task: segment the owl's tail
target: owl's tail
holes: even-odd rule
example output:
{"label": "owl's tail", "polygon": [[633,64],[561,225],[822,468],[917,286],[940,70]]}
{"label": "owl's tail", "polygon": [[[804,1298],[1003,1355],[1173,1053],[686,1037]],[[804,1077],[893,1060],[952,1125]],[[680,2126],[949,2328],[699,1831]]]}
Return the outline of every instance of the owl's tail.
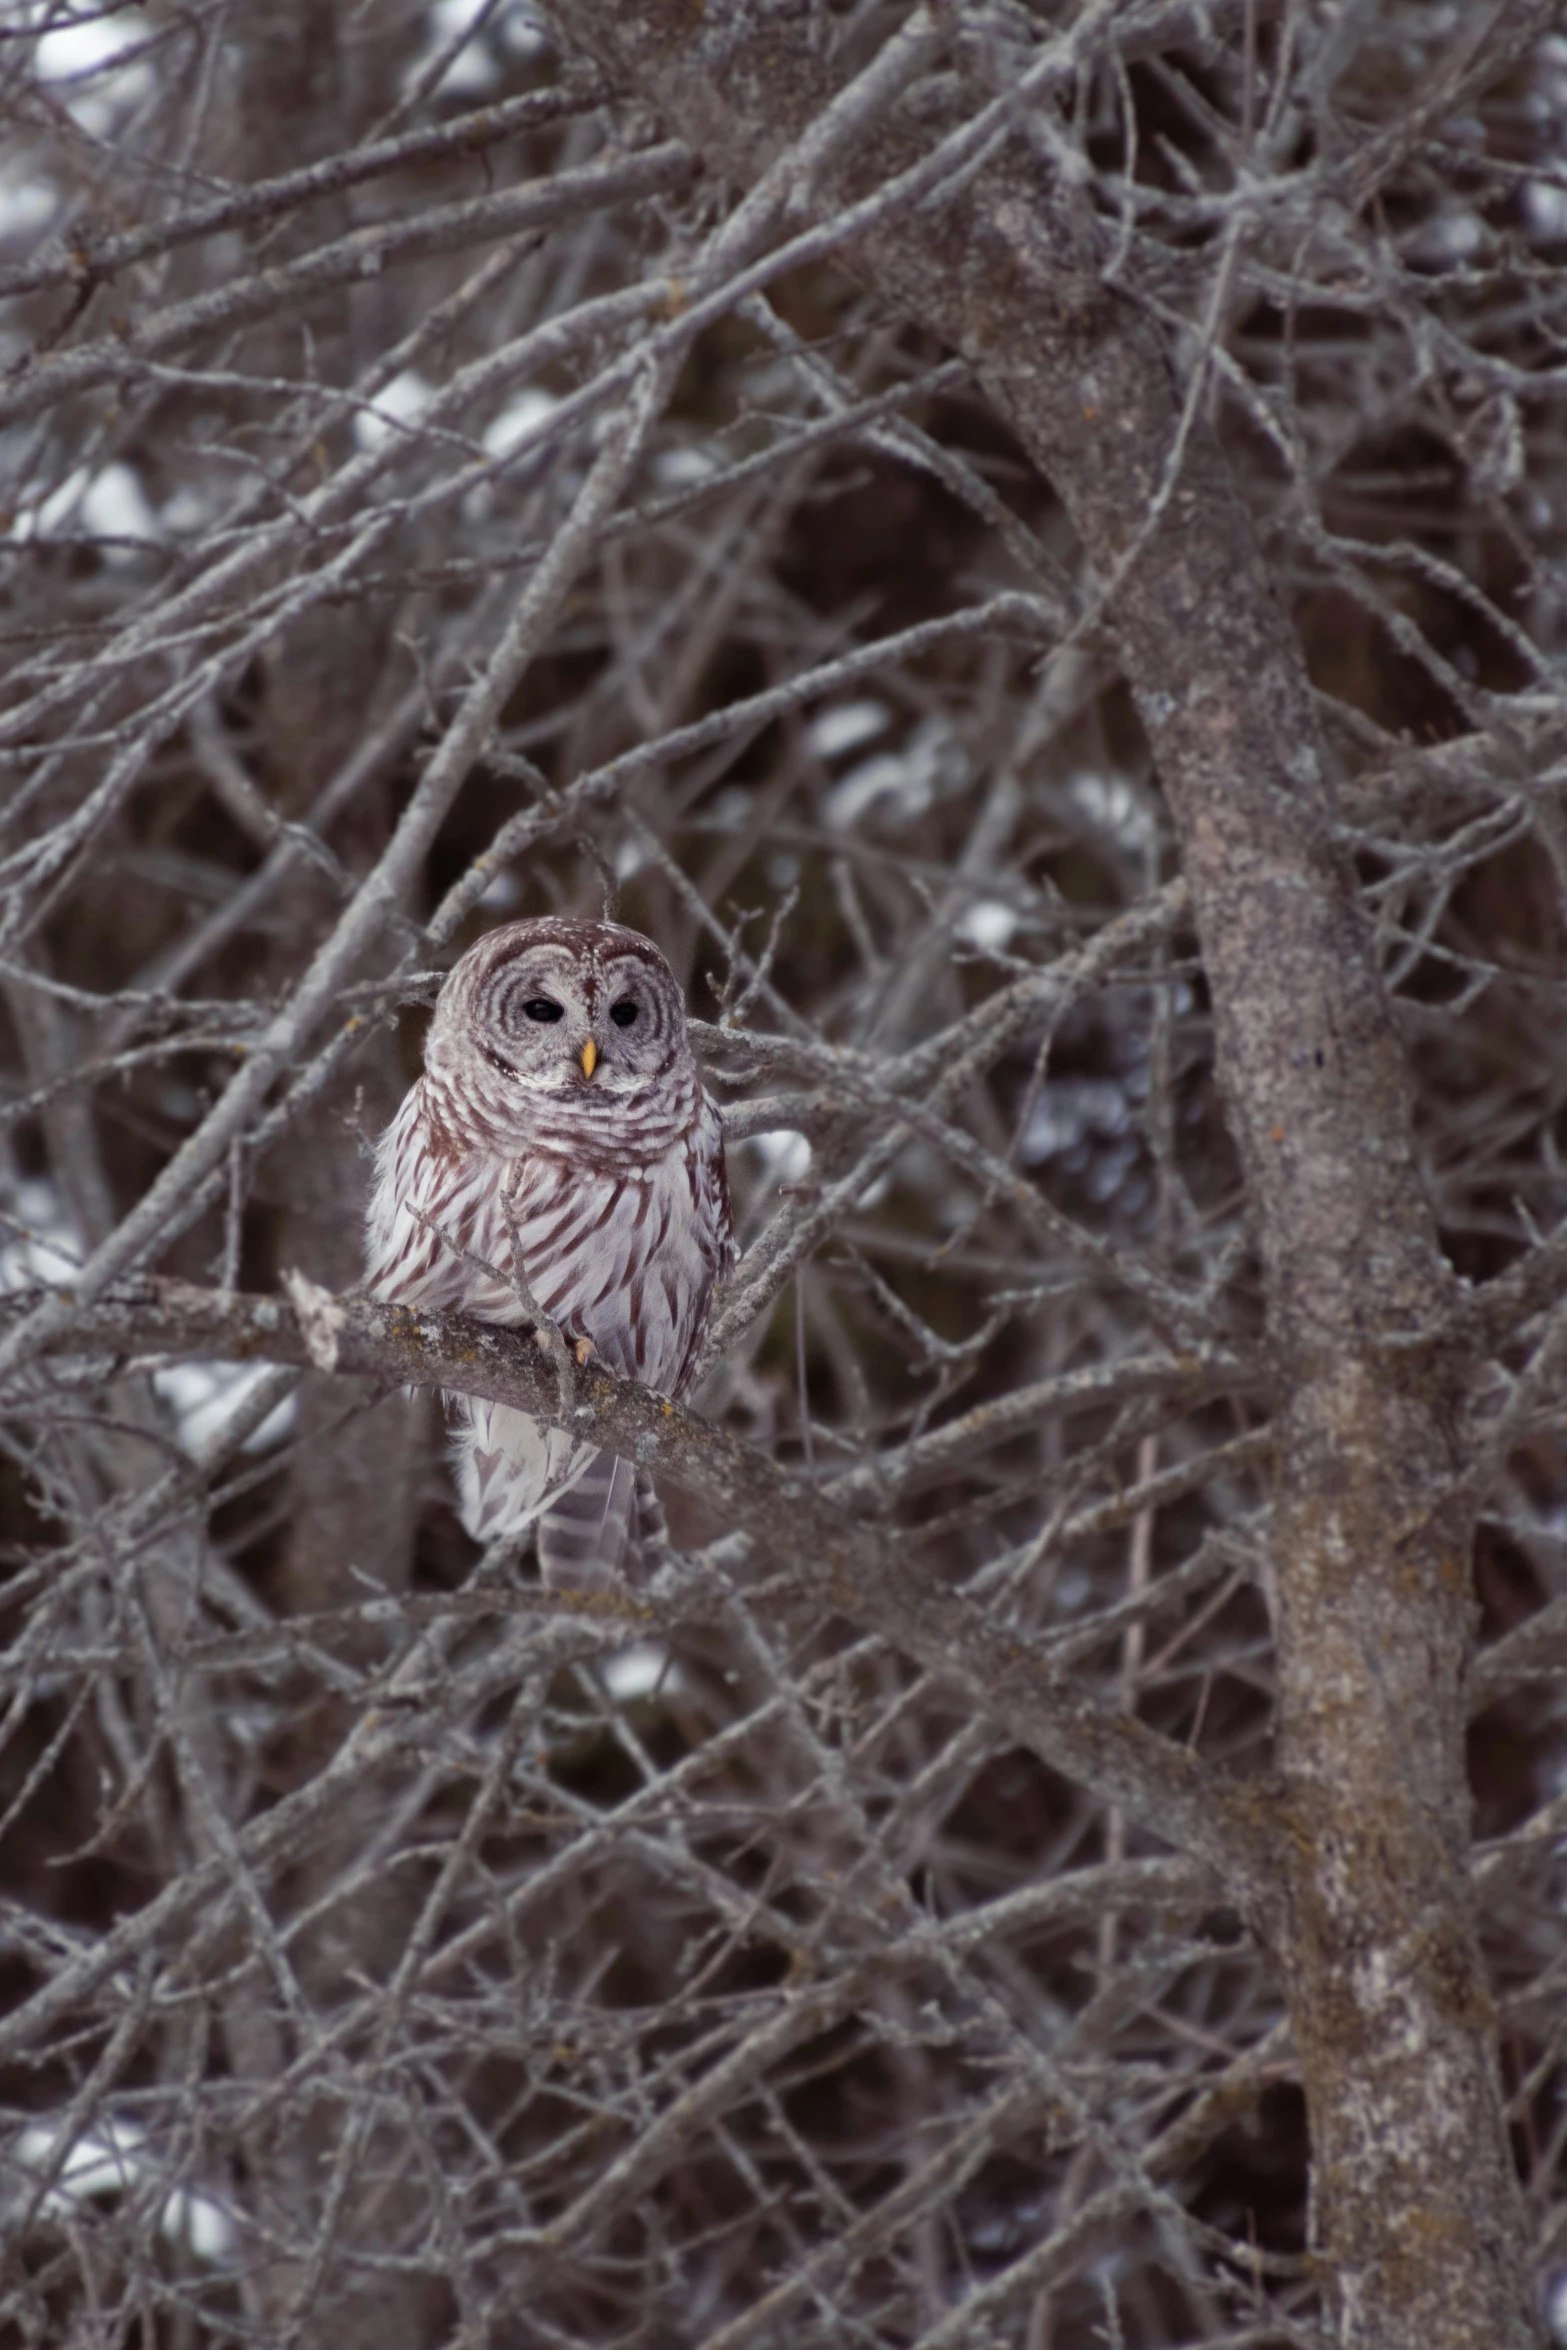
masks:
{"label": "owl's tail", "polygon": [[667,1541],[667,1524],[649,1473],[608,1452],[587,1448],[510,1407],[475,1399],[454,1431],[462,1520],[470,1535],[485,1544],[535,1531],[542,1579],[555,1588],[595,1588],[619,1574],[644,1577],[654,1571]]}
{"label": "owl's tail", "polygon": [[649,1473],[606,1451],[593,1455],[566,1491],[553,1495],[538,1522],[538,1552],[542,1581],[553,1588],[594,1588],[617,1574],[644,1575],[653,1570],[657,1552],[667,1540],[667,1525]]}
{"label": "owl's tail", "polygon": [[510,1406],[462,1398],[452,1437],[463,1527],[480,1544],[521,1537],[537,1524],[544,1510],[554,1504],[602,1456]]}

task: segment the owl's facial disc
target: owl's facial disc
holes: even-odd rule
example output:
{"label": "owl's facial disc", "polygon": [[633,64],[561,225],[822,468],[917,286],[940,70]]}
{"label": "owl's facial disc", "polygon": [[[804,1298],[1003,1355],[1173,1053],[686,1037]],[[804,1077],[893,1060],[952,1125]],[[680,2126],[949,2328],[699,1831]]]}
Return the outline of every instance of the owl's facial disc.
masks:
{"label": "owl's facial disc", "polygon": [[590,1033],[595,1055],[590,1089],[622,1096],[638,1094],[666,1074],[684,1047],[685,1011],[668,970],[631,953],[596,960],[589,984]]}
{"label": "owl's facial disc", "polygon": [[556,940],[538,940],[498,959],[480,981],[472,1007],[474,1040],[484,1061],[511,1091],[579,1098],[590,1116],[591,1104],[636,1098],[665,1075],[683,1048],[686,1015],[668,970],[650,953],[583,952]]}

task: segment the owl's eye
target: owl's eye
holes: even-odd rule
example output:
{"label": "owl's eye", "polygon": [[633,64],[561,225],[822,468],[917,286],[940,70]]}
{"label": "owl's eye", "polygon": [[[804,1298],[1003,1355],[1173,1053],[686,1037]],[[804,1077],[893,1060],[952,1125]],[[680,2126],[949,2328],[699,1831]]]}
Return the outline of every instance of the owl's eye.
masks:
{"label": "owl's eye", "polygon": [[617,1026],[627,1028],[635,1022],[638,1016],[638,1007],[634,1001],[624,1000],[611,1007],[610,1017]]}
{"label": "owl's eye", "polygon": [[563,1007],[552,999],[539,998],[528,1001],[523,1007],[526,1017],[538,1023],[554,1023],[563,1017]]}

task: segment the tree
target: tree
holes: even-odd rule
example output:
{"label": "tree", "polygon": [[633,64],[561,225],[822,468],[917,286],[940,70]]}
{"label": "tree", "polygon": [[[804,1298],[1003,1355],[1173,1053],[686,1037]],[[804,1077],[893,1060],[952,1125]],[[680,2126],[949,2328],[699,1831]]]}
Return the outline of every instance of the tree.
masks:
{"label": "tree", "polygon": [[[549,23],[487,7],[36,10],[9,37],[8,699],[1,720],[9,1166],[0,1376],[7,1384],[5,2320],[20,2341],[447,2344],[1527,2344],[1558,2331],[1562,1393],[1562,383],[1565,53],[1540,0],[1462,11],[1186,0],[1113,8],[559,0]],[[727,1124],[745,1248],[694,1417],[518,1338],[354,1298],[366,1148],[410,1074],[438,970],[490,919],[565,904],[639,923],[686,975]],[[655,1463],[679,1552],[650,1587],[557,1596],[456,1529],[430,1390],[509,1395]]]}

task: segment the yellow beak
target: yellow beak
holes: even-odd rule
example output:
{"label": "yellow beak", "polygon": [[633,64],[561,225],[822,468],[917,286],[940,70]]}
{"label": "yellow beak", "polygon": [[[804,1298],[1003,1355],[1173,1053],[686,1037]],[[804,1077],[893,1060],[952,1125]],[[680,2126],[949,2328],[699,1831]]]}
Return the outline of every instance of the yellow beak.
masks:
{"label": "yellow beak", "polygon": [[585,1077],[591,1079],[598,1059],[598,1052],[595,1044],[591,1038],[582,1045],[580,1058]]}

